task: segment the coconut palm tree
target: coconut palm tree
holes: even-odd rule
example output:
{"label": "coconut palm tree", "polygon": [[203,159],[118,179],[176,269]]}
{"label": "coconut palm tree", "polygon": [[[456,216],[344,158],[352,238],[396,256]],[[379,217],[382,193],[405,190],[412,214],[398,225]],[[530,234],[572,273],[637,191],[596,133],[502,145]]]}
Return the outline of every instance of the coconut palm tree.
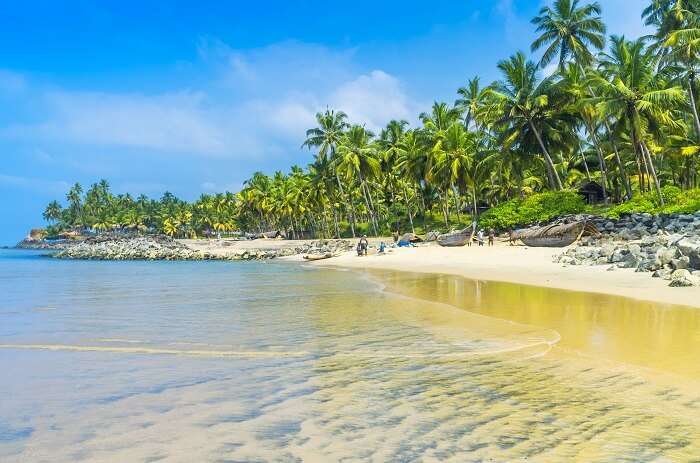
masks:
{"label": "coconut palm tree", "polygon": [[593,75],[592,82],[600,94],[597,104],[598,110],[606,117],[613,117],[625,124],[629,131],[634,151],[639,155],[654,184],[660,203],[664,203],[659,181],[648,145],[648,141],[652,127],[666,126],[672,128],[681,128],[682,124],[674,114],[674,109],[679,105],[683,104],[685,96],[683,91],[678,85],[671,85],[662,72],[657,72],[657,57],[645,45],[644,40],[628,41],[621,37],[613,36],[611,52],[604,54],[601,63],[601,72]]}
{"label": "coconut palm tree", "polygon": [[[350,126],[347,122],[347,116],[344,112],[327,109],[324,113],[316,113],[317,127],[307,130],[306,135],[306,139],[302,146],[310,149],[314,147],[319,149],[318,154],[321,159],[329,159],[334,161],[337,148],[345,131]],[[350,196],[348,196],[350,204],[349,215],[349,221],[353,238],[355,237],[355,228],[354,205]],[[346,197],[343,185],[337,172],[334,172],[338,188],[342,197]]]}
{"label": "coconut palm tree", "polygon": [[53,223],[61,219],[63,210],[59,203],[54,200],[48,204],[43,214],[43,218],[47,221]]}
{"label": "coconut palm tree", "polygon": [[605,26],[600,16],[601,8],[598,1],[580,6],[578,0],[555,0],[552,6],[545,6],[531,22],[536,26],[537,37],[531,46],[532,52],[545,48],[539,63],[540,67],[544,67],[558,57],[558,67],[563,70],[569,59],[573,59],[582,69],[594,63],[595,58],[590,49],[601,50],[605,44]]}
{"label": "coconut palm tree", "polygon": [[347,179],[358,178],[359,186],[376,236],[379,231],[377,219],[371,193],[367,183],[380,173],[380,162],[377,156],[377,147],[373,142],[373,133],[358,125],[352,125],[344,135],[337,149],[336,170],[344,174]]}
{"label": "coconut palm tree", "polygon": [[517,138],[522,130],[529,127],[535,136],[545,160],[551,188],[562,190],[561,180],[551,156],[543,138],[541,131],[536,125],[536,121],[553,117],[553,111],[556,107],[556,102],[552,101],[554,81],[550,78],[539,79],[537,72],[537,66],[531,61],[527,60],[522,51],[498,63],[498,67],[504,77],[498,81],[489,89],[489,96],[495,101],[500,116],[498,125],[508,125],[516,129],[511,135],[511,139]]}

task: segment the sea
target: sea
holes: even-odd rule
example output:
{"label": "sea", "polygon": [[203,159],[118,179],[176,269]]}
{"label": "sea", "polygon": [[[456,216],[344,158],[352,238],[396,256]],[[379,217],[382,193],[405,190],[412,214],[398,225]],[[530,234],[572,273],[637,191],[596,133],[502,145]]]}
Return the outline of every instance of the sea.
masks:
{"label": "sea", "polygon": [[0,462],[536,462],[700,462],[700,309],[602,295],[408,272],[350,271],[286,262],[113,262],[56,260],[39,251],[0,250]]}

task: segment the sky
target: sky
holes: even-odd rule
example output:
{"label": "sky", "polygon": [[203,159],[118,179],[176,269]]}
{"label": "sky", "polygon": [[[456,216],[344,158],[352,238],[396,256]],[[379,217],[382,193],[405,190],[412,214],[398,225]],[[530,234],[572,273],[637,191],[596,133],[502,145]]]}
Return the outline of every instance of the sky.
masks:
{"label": "sky", "polygon": [[[312,153],[301,147],[306,129],[314,126],[314,114],[327,108],[343,109],[352,121],[377,130],[394,118],[412,122],[435,101],[455,102],[456,90],[476,74],[486,83],[498,78],[496,63],[519,50],[528,52],[535,33],[529,21],[548,0],[365,1],[341,2],[317,1],[149,1],[30,0],[4,5],[0,46],[0,245],[12,245],[24,237],[30,228],[44,225],[41,213],[52,199],[64,200],[65,193],[74,181],[86,186],[105,178],[116,193],[146,194],[158,198],[167,190],[188,201],[208,192],[237,191],[255,170],[268,173],[311,162]],[[649,0],[600,0],[609,33],[635,37],[646,33],[639,15]]]}

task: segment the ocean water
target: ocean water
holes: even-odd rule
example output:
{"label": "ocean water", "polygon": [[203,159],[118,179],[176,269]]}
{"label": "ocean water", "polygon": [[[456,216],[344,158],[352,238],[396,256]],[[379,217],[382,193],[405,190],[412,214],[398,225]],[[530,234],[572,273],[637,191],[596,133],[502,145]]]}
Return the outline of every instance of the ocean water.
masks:
{"label": "ocean water", "polygon": [[700,310],[612,297],[450,277],[391,272],[355,273],[280,262],[91,262],[54,260],[30,251],[0,251],[0,462],[177,462],[492,461],[681,462],[700,461]]}

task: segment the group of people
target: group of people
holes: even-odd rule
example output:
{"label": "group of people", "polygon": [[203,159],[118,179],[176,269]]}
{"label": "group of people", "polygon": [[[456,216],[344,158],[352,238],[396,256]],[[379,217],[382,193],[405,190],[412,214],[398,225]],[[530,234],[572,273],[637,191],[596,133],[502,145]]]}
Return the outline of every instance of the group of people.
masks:
{"label": "group of people", "polygon": [[[471,236],[467,243],[467,246],[471,246],[473,241],[476,240],[479,246],[483,246],[486,238],[486,233],[483,228],[477,231],[477,222],[478,221],[474,220],[471,225],[472,231]],[[495,235],[495,231],[493,228],[489,228],[487,237],[488,239],[488,246],[490,247],[494,245]]]}
{"label": "group of people", "polygon": [[484,246],[485,241],[487,237],[488,242],[488,246],[493,246],[495,238],[495,230],[492,228],[488,230],[488,235],[486,236],[484,229],[479,229],[475,237],[474,230],[472,233],[471,239],[467,242],[467,246],[472,246],[472,241],[476,240],[479,246]]}

